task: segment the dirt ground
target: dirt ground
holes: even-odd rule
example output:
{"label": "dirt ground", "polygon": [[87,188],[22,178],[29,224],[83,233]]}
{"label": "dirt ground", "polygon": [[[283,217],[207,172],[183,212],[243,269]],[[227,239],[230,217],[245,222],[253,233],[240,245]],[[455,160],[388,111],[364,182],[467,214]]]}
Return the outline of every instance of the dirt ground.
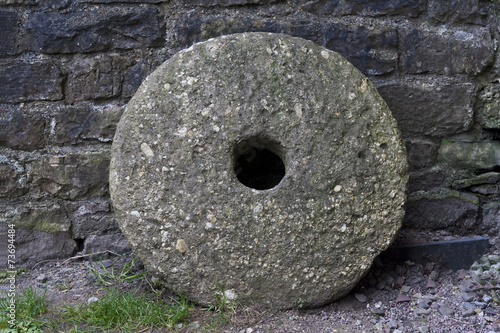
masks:
{"label": "dirt ground", "polygon": [[[500,332],[500,306],[495,301],[496,281],[494,277],[485,278],[476,276],[469,270],[451,271],[434,263],[418,264],[410,262],[398,263],[377,259],[369,272],[347,296],[321,308],[285,310],[238,306],[228,317],[227,322],[209,325],[215,314],[195,306],[188,322],[177,325],[174,331],[183,332],[235,332],[242,333],[275,332],[309,332],[313,333],[334,332]],[[98,281],[96,274],[91,272],[89,266],[101,269],[103,263],[109,271],[113,268],[117,270],[132,261],[131,253],[119,256],[114,256],[98,261],[89,261],[90,257],[41,262],[22,273],[17,279],[18,288],[23,289],[31,285],[42,290],[46,289],[51,308],[56,309],[64,303],[73,304],[87,302],[90,297],[100,297],[108,291]],[[125,282],[119,287],[125,290],[151,291],[150,279],[142,279],[134,282]],[[166,291],[162,297],[167,301],[176,294]],[[133,270],[138,272],[144,269],[141,264],[136,262]]]}

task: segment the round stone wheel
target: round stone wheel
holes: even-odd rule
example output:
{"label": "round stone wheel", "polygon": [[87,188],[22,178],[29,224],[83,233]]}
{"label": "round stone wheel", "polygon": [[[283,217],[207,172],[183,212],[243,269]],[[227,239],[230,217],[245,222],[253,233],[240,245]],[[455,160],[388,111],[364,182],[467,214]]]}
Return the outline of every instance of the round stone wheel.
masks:
{"label": "round stone wheel", "polygon": [[406,152],[394,118],[372,83],[343,57],[312,42],[280,34],[260,33],[244,33],[220,37],[196,44],[170,58],[146,79],[128,105],[119,123],[113,144],[110,174],[110,191],[118,222],[138,257],[150,271],[172,289],[203,305],[215,304],[218,296],[244,303],[289,308],[294,306],[317,307],[346,295],[369,269],[374,258],[391,243],[402,223],[408,178]]}

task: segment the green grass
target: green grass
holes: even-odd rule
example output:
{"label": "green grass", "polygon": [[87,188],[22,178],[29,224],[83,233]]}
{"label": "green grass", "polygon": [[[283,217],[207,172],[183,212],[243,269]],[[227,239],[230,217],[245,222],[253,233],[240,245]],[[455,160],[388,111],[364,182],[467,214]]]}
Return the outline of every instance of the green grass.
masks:
{"label": "green grass", "polygon": [[115,267],[116,260],[109,269],[100,261],[100,267],[101,268],[97,269],[89,265],[87,267],[96,277],[98,282],[104,285],[109,286],[113,286],[121,284],[126,282],[130,282],[142,279],[146,274],[143,272],[134,273],[133,271],[136,260],[137,259],[133,258],[130,264],[126,264],[120,269]]}
{"label": "green grass", "polygon": [[0,300],[0,321],[0,329],[4,332],[8,333],[13,332],[42,332],[42,330],[47,324],[45,321],[41,320],[42,316],[48,313],[48,303],[46,297],[46,291],[42,292],[37,291],[30,286],[23,291],[16,299],[16,317],[13,325],[8,324],[10,319],[4,314],[10,302],[10,298],[5,298]]}
{"label": "green grass", "polygon": [[80,328],[92,331],[102,331],[114,329],[119,329],[123,332],[134,332],[143,327],[162,327],[171,328],[176,324],[185,321],[189,316],[191,307],[187,300],[182,298],[179,300],[172,300],[172,304],[165,304],[161,300],[146,294],[137,296],[132,292],[123,293],[117,288],[112,288],[107,295],[98,301],[91,303],[90,305],[84,304],[74,307],[66,305],[61,314],[63,321],[67,323],[71,323]]}

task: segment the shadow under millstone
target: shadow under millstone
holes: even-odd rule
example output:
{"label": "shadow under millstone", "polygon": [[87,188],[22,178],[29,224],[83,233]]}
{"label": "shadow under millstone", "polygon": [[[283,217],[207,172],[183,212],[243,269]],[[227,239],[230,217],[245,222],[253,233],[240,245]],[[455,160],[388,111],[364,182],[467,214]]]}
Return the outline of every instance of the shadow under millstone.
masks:
{"label": "shadow under millstone", "polygon": [[438,262],[442,265],[454,270],[469,269],[473,263],[489,251],[489,238],[485,237],[475,237],[445,241],[440,241],[416,244],[402,245],[391,247],[379,255],[381,258],[399,262],[404,262],[408,260],[418,263],[424,264],[430,262]]}

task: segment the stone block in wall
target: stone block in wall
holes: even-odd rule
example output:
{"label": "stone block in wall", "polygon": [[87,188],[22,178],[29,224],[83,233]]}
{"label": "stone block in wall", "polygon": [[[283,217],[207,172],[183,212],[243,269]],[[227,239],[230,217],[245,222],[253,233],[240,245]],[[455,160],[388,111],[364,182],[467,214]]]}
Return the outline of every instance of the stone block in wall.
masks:
{"label": "stone block in wall", "polygon": [[65,69],[68,76],[65,87],[67,101],[71,103],[86,100],[108,99],[120,96],[127,97],[131,97],[150,70],[146,60],[141,58],[142,55],[133,53],[126,56],[112,53],[110,54],[102,54],[90,57],[86,56],[77,56],[70,62],[66,64]]}
{"label": "stone block in wall", "polygon": [[16,103],[37,100],[45,100],[49,101],[58,100],[63,99],[62,86],[63,77],[59,69],[51,61],[45,60],[37,60],[32,62],[28,62],[7,60],[0,60],[0,103]]}
{"label": "stone block in wall", "polygon": [[67,209],[69,213],[72,226],[72,236],[76,239],[85,239],[91,235],[104,235],[110,232],[117,232],[119,229],[117,224],[116,224],[109,200],[101,198],[93,200],[79,201],[67,203]]}
{"label": "stone block in wall", "polygon": [[409,192],[414,193],[420,191],[429,191],[438,188],[443,187],[446,179],[446,175],[444,171],[439,169],[432,169],[427,171],[415,172],[410,173],[409,182]]}
{"label": "stone block in wall", "polygon": [[0,153],[0,197],[12,198],[20,196],[28,190],[27,177],[24,166],[18,161],[6,155]]}
{"label": "stone block in wall", "polygon": [[46,195],[51,195],[65,199],[84,199],[106,195],[108,190],[108,174],[110,158],[110,152],[107,147],[97,151],[81,150],[73,149],[69,151],[61,151],[42,156],[31,164],[33,184],[37,189]]}
{"label": "stone block in wall", "polygon": [[101,106],[86,104],[81,105],[67,105],[56,107],[49,113],[50,129],[49,142],[58,145],[77,144],[84,141],[95,140],[101,142],[108,142],[112,141],[116,128],[116,126],[123,112],[124,107],[112,104]]}
{"label": "stone block in wall", "polygon": [[111,251],[115,253],[122,253],[126,252],[131,251],[131,248],[129,242],[121,232],[117,231],[118,232],[109,233],[101,235],[90,235],[85,239],[83,253],[96,253],[106,251]]}
{"label": "stone block in wall", "polygon": [[480,94],[479,98],[480,100],[480,106],[477,115],[477,120],[481,127],[487,129],[500,129],[500,80],[495,81],[497,82],[493,82],[484,88]]}
{"label": "stone block in wall", "polygon": [[0,223],[14,224],[16,232],[16,263],[32,263],[47,259],[68,257],[74,254],[76,247],[76,242],[71,238],[70,223],[63,207],[55,202],[37,202],[17,205],[10,205],[8,204],[0,205]]}
{"label": "stone block in wall", "polygon": [[106,6],[82,12],[65,13],[59,12],[51,12],[33,13],[27,19],[23,27],[27,34],[26,48],[32,51],[47,53],[61,53],[94,52],[112,49],[132,49],[149,47],[161,45],[163,33],[160,13],[155,7],[147,6],[122,6],[110,7]]}
{"label": "stone block in wall", "polygon": [[495,46],[488,28],[474,27],[455,29],[443,26],[436,27],[432,27],[428,25],[423,25],[416,28],[413,26],[404,26],[400,32],[403,45],[402,66],[405,73],[413,74],[432,73],[446,75],[466,74],[474,76],[479,74],[489,65],[493,62]]}
{"label": "stone block in wall", "polygon": [[16,12],[8,11],[0,11],[0,31],[2,32],[0,35],[0,55],[12,55],[17,53],[18,27],[18,15]]}
{"label": "stone block in wall", "polygon": [[466,131],[473,125],[473,103],[475,95],[475,87],[471,84],[431,78],[421,79],[406,78],[405,80],[399,81],[376,82],[377,88],[397,120],[399,127],[405,137],[409,134],[416,134],[442,137]]}
{"label": "stone block in wall", "polygon": [[428,9],[430,18],[431,18],[441,23],[456,23],[473,24],[486,26],[488,23],[488,12],[492,2],[487,0],[428,0]]}
{"label": "stone block in wall", "polygon": [[434,140],[427,138],[424,137],[420,138],[406,138],[405,143],[408,154],[410,170],[417,170],[429,167],[434,165],[436,161],[439,143]]}
{"label": "stone block in wall", "polygon": [[225,34],[260,31],[278,33],[284,33],[292,36],[299,37],[313,41],[339,53],[346,58],[365,74],[370,75],[388,74],[398,68],[398,39],[397,30],[390,25],[366,20],[361,18],[341,20],[332,22],[321,22],[315,19],[301,19],[295,18],[287,21],[265,18],[239,17],[222,17],[215,15],[200,17],[198,15],[188,14],[177,21],[175,28],[176,40],[182,49],[194,43]]}
{"label": "stone block in wall", "polygon": [[219,6],[228,6],[243,5],[247,5],[251,4],[253,5],[258,4],[263,5],[261,4],[266,4],[273,3],[279,0],[183,0],[182,3],[189,5],[193,5],[206,7]]}
{"label": "stone block in wall", "polygon": [[496,141],[463,142],[454,142],[443,140],[438,153],[438,162],[442,165],[457,169],[462,169],[472,171],[486,171],[494,169],[500,165],[500,142]]}
{"label": "stone block in wall", "polygon": [[15,149],[30,150],[38,149],[43,147],[45,143],[44,131],[45,127],[45,120],[40,112],[30,110],[19,104],[0,104],[0,146],[7,147]]}
{"label": "stone block in wall", "polygon": [[352,0],[347,1],[337,0],[313,0],[306,3],[300,7],[306,11],[318,15],[355,15],[375,17],[387,15],[389,16],[398,15],[412,17],[418,17],[426,8],[426,0]]}
{"label": "stone block in wall", "polygon": [[489,202],[485,203],[482,207],[482,218],[481,229],[485,232],[491,233],[491,231],[497,231],[500,227],[500,202],[493,201],[495,202]]}
{"label": "stone block in wall", "polygon": [[406,206],[406,214],[404,220],[404,226],[409,228],[439,230],[440,229],[455,229],[462,232],[474,228],[476,224],[479,212],[479,199],[473,194],[443,189],[442,191],[409,197]]}
{"label": "stone block in wall", "polygon": [[16,241],[17,245],[16,250],[16,260],[20,263],[34,263],[49,259],[58,258],[68,258],[75,254],[77,247],[69,232],[48,232],[37,230],[27,230],[23,228],[18,228],[16,231]]}
{"label": "stone block in wall", "polygon": [[354,20],[352,21],[327,23],[324,29],[325,47],[339,53],[346,58],[363,73],[367,75],[377,75],[389,73],[397,69],[398,57],[398,35],[396,30],[393,26],[378,24],[362,20]]}
{"label": "stone block in wall", "polygon": [[174,26],[176,47],[185,48],[195,43],[219,36],[223,35],[246,32],[255,32],[259,31],[277,33],[284,33],[295,37],[299,37],[318,42],[321,28],[320,23],[316,20],[299,20],[281,21],[276,19],[262,18],[257,18],[249,16],[233,16],[205,15],[201,17],[196,13],[190,13],[183,16],[175,22]]}

